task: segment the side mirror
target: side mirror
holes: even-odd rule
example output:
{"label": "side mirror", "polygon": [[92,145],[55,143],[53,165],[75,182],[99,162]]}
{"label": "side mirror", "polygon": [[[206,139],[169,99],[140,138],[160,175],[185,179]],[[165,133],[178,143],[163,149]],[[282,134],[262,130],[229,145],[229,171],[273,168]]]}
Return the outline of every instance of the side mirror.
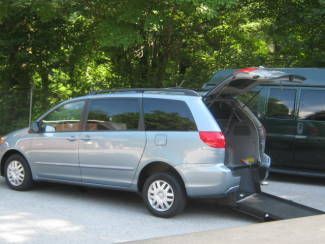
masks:
{"label": "side mirror", "polygon": [[41,131],[41,127],[40,122],[33,122],[31,125],[30,131],[33,133],[40,133]]}
{"label": "side mirror", "polygon": [[55,132],[55,127],[48,125],[47,126],[46,124],[45,129],[44,131],[48,133],[52,133]]}

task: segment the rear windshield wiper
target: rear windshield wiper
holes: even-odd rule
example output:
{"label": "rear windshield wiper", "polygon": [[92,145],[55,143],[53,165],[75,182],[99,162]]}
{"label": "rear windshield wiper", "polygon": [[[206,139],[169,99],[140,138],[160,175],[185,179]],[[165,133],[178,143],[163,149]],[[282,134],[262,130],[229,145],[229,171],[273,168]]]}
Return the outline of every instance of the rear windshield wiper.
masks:
{"label": "rear windshield wiper", "polygon": [[255,98],[260,94],[263,88],[262,86],[256,93],[256,94],[253,95],[247,102],[243,104],[242,109],[248,106],[254,99]]}

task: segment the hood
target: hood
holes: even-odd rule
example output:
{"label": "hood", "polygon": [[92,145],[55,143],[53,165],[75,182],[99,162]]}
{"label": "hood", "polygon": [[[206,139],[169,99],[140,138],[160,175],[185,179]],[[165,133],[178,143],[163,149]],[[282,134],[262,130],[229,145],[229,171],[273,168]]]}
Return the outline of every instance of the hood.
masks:
{"label": "hood", "polygon": [[6,135],[5,136],[5,137],[10,138],[20,138],[25,136],[29,134],[29,128],[22,128],[24,129],[20,129],[12,132]]}
{"label": "hood", "polygon": [[261,67],[257,68],[255,67],[246,68],[237,70],[226,70],[218,73],[214,76],[212,80],[203,86],[203,89],[207,91],[204,97],[208,98],[211,97],[221,96],[225,97],[230,96],[237,96],[247,92],[257,85],[277,83],[281,82],[300,83],[304,81],[305,77],[291,73],[274,69],[269,69]]}

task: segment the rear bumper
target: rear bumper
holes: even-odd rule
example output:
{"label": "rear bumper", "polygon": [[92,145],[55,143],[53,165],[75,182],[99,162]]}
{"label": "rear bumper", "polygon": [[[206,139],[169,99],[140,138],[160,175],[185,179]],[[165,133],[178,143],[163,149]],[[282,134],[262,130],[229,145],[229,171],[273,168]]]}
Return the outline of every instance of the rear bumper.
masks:
{"label": "rear bumper", "polygon": [[230,193],[238,190],[240,183],[240,177],[235,175],[232,170],[228,168],[223,164],[186,164],[175,167],[180,173],[183,177],[186,189],[187,195],[190,197],[223,197]]}
{"label": "rear bumper", "polygon": [[[229,168],[223,164],[184,164],[177,167],[176,168],[183,178],[187,194],[189,197],[202,198],[200,197],[214,198],[218,198],[227,196],[231,193],[239,190],[241,177],[237,172],[236,168]],[[269,168],[271,163],[270,157],[264,154],[262,161],[259,167],[260,180],[264,180],[268,175]]]}

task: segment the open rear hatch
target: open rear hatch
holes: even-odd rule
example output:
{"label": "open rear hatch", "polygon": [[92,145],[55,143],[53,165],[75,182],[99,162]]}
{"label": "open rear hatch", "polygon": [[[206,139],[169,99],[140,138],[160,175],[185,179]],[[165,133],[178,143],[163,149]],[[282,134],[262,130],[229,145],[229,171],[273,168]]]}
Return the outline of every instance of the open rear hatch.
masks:
{"label": "open rear hatch", "polygon": [[264,127],[252,112],[242,103],[233,97],[238,96],[250,91],[255,86],[263,84],[268,84],[276,82],[302,82],[305,78],[292,74],[288,74],[284,72],[276,70],[261,68],[244,68],[246,69],[233,70],[229,73],[223,72],[217,79],[213,79],[213,82],[209,82],[209,89],[203,97],[204,101],[214,117],[217,121],[227,141],[225,163],[226,166],[239,166],[244,162],[251,163],[258,162],[266,167],[269,165],[264,154],[265,136]]}
{"label": "open rear hatch", "polygon": [[214,98],[218,96],[237,96],[247,92],[257,85],[277,83],[278,82],[293,82],[300,83],[304,81],[305,77],[299,75],[291,74],[282,71],[264,68],[260,68],[250,67],[252,68],[247,68],[235,70],[228,74],[223,72],[224,75],[219,77],[219,79],[215,79],[212,83],[208,83],[209,87],[212,87],[208,91],[204,96],[205,99]]}
{"label": "open rear hatch", "polygon": [[[262,220],[276,220],[293,218],[324,214],[322,211],[305,206],[286,199],[262,192],[260,186],[260,173],[259,175],[260,166],[258,162],[251,164],[245,164],[232,166],[228,165],[233,171],[237,175],[241,177],[240,188],[235,199],[230,205],[236,210]],[[205,88],[210,88],[203,97],[207,104],[212,104],[216,99],[234,97],[247,92],[257,85],[277,83],[280,82],[294,82],[301,83],[306,79],[300,75],[290,74],[281,71],[263,68],[243,68],[245,69],[233,70],[229,72],[222,72],[218,79],[215,79],[213,83],[209,82]],[[238,144],[238,140],[233,143]]]}

